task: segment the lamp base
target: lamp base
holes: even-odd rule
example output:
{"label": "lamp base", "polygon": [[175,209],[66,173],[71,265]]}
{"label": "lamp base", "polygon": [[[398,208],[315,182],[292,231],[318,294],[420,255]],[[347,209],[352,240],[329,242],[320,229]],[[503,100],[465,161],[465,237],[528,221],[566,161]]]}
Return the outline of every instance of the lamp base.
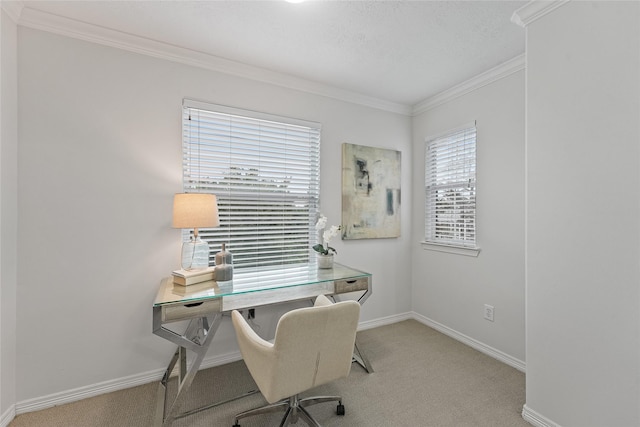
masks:
{"label": "lamp base", "polygon": [[209,268],[209,246],[207,242],[197,238],[194,241],[193,237],[189,242],[184,242],[182,248],[181,265],[184,270],[199,270]]}

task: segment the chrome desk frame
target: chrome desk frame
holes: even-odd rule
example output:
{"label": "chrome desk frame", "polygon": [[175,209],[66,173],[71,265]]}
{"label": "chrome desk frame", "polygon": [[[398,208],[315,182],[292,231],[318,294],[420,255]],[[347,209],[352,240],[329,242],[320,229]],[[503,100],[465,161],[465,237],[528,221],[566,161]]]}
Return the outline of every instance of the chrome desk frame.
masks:
{"label": "chrome desk frame", "polygon": [[[240,396],[183,413],[178,413],[190,386],[204,358],[225,313],[232,311],[301,300],[312,300],[321,293],[339,301],[341,296],[353,292],[363,292],[357,301],[362,305],[372,293],[371,275],[336,263],[333,269],[319,269],[313,264],[305,265],[284,269],[258,269],[236,273],[233,282],[207,282],[186,287],[172,284],[172,278],[164,278],[153,306],[153,333],[173,343],[178,346],[159,384],[156,413],[156,425],[168,426],[174,420],[256,392],[252,390]],[[374,370],[355,338],[354,360],[370,373]],[[173,371],[177,371],[178,388],[177,393],[167,410],[168,383]],[[177,321],[190,321],[181,334],[164,326]],[[195,358],[188,367],[187,351],[195,353]]]}

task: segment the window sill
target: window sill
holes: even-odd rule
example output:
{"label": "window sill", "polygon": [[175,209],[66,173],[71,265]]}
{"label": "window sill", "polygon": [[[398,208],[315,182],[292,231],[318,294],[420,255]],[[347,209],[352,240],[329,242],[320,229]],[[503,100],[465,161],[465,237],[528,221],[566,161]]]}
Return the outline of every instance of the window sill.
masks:
{"label": "window sill", "polygon": [[421,243],[423,250],[429,250],[460,255],[475,257],[477,257],[480,251],[479,247],[472,248],[466,247],[447,245],[440,244],[422,241]]}

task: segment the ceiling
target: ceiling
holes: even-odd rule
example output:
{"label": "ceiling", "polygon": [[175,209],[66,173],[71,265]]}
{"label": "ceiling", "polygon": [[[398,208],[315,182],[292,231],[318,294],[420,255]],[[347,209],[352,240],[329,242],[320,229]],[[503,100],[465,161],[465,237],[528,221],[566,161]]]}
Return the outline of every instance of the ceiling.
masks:
{"label": "ceiling", "polygon": [[521,54],[525,51],[525,30],[510,21],[512,13],[528,1],[308,1],[297,4],[278,1],[29,1],[20,2],[24,8],[37,10],[225,59],[386,101],[408,106],[412,106]]}

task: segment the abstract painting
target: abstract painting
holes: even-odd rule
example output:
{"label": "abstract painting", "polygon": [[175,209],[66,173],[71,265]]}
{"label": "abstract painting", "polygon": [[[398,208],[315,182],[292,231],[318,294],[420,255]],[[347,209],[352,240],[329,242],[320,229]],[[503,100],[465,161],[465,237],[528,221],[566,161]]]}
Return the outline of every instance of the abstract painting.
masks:
{"label": "abstract painting", "polygon": [[401,172],[401,152],[393,150],[342,143],[342,240],[356,239],[391,238],[400,236]]}

